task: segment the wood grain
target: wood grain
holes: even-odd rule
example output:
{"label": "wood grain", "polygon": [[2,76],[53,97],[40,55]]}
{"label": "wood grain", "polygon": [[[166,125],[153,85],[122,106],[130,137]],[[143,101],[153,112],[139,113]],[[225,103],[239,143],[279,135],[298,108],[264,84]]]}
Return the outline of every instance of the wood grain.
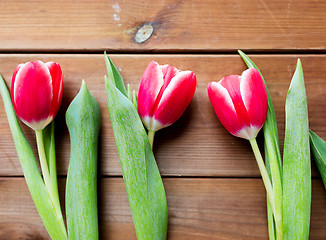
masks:
{"label": "wood grain", "polygon": [[[143,72],[150,61],[155,60],[162,64],[171,64],[183,70],[190,69],[197,75],[198,86],[193,100],[181,119],[170,127],[159,131],[156,135],[154,143],[154,153],[162,175],[168,200],[169,214],[168,240],[211,240],[215,239],[250,240],[267,239],[266,197],[260,174],[248,142],[231,136],[219,122],[209,102],[206,89],[209,82],[216,81],[229,74],[240,74],[246,67],[238,55],[233,54],[238,49],[262,55],[250,55],[264,75],[275,107],[280,138],[280,148],[283,148],[285,112],[284,105],[291,78],[295,69],[296,59],[300,56],[303,66],[308,102],[310,128],[326,140],[326,54],[308,55],[308,53],[326,53],[326,1],[322,0],[240,0],[166,0],[162,1],[148,0],[136,1],[114,0],[76,0],[72,1],[58,0],[48,1],[0,0],[0,72],[9,86],[15,65],[32,60],[55,61],[61,64],[64,74],[64,89],[62,106],[56,118],[56,148],[61,204],[64,210],[65,185],[70,153],[70,143],[65,121],[65,112],[79,89],[83,78],[100,105],[102,118],[99,152],[99,218],[101,239],[131,240],[136,238],[112,131],[107,108],[104,79],[106,73],[103,54],[104,50],[114,53],[125,53],[111,56],[125,80],[136,91]],[[0,240],[35,240],[50,239],[43,225],[29,194],[17,156],[1,98],[0,99]],[[311,223],[310,240],[324,239],[326,235],[326,192],[313,162],[313,175]],[[36,155],[35,134],[22,123],[22,128]],[[259,135],[258,141],[261,146],[264,140]],[[213,53],[230,53],[227,55],[218,55]],[[304,56],[294,54],[303,52]]]}
{"label": "wood grain", "polygon": [[[252,51],[307,50],[326,50],[326,1],[294,0],[289,1],[277,0],[247,0],[235,1],[223,0],[219,1],[211,0],[204,1],[198,0],[173,0],[157,1],[153,0],[135,1],[113,0],[98,0],[90,1],[86,0],[70,1],[61,0],[47,1],[1,0],[0,5],[0,51],[100,51],[105,50],[142,52],[149,51],[172,51],[176,52],[191,51],[232,51],[239,48]],[[137,43],[134,37],[144,24],[151,25],[153,32],[148,40],[142,43]]]}
{"label": "wood grain", "polygon": [[[213,179],[189,178],[185,179],[169,178],[164,180],[168,202],[169,212],[168,240],[182,240],[191,239],[202,240],[225,239],[240,240],[267,239],[266,202],[264,188],[261,179]],[[0,195],[0,239],[49,239],[31,199],[27,187],[23,178],[0,178],[0,192],[5,194]],[[99,210],[100,214],[100,227],[101,239],[112,239],[127,240],[136,239],[131,215],[122,178],[105,178],[100,181],[99,194],[100,198]],[[324,224],[326,220],[326,211],[324,207],[326,203],[326,193],[321,180],[313,180],[312,199],[311,228],[310,240],[321,240],[326,234]],[[60,178],[59,187],[63,198],[65,180]]]}
{"label": "wood grain", "polygon": [[[156,59],[161,64],[169,63],[181,69],[191,69],[196,73],[198,84],[194,99],[180,120],[168,128],[158,131],[155,137],[154,148],[155,154],[161,173],[165,176],[255,176],[260,176],[258,168],[248,142],[230,135],[219,122],[211,106],[207,96],[206,88],[209,82],[221,79],[224,75],[239,74],[246,68],[239,56],[233,55],[112,55],[113,60],[121,71],[126,83],[130,84],[132,88],[137,90],[140,79],[145,68],[152,59]],[[101,175],[120,176],[121,172],[116,150],[108,113],[104,82],[105,67],[103,55],[0,55],[0,71],[9,86],[13,69],[17,64],[35,59],[41,59],[45,61],[56,61],[60,63],[64,72],[64,89],[62,106],[56,119],[56,146],[58,171],[59,175],[65,175],[68,167],[70,152],[69,136],[66,128],[64,114],[69,104],[78,91],[81,84],[81,79],[85,80],[91,92],[98,100],[102,113],[102,120],[99,156],[99,167]],[[283,145],[284,129],[284,104],[288,87],[295,68],[297,56],[293,55],[259,55],[252,57],[263,73],[266,79],[275,106],[279,130],[281,150]],[[301,58],[303,66],[308,99],[308,105],[310,121],[310,128],[326,140],[326,110],[325,93],[326,85],[326,55],[306,55]],[[0,103],[0,176],[18,176],[22,174],[1,98]],[[31,145],[36,149],[35,137],[33,131],[21,124]],[[261,137],[258,142],[262,143]]]}

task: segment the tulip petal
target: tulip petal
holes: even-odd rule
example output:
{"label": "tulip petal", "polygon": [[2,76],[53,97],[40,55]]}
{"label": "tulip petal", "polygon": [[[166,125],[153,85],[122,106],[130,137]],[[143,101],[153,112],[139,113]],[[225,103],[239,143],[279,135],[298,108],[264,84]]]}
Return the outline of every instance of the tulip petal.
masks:
{"label": "tulip petal", "polygon": [[16,81],[15,80],[18,70],[25,64],[20,64],[18,65],[17,65],[15,69],[12,77],[12,81]]}
{"label": "tulip petal", "polygon": [[253,126],[249,127],[245,126],[244,128],[237,132],[236,136],[249,140],[255,138],[260,130],[262,128],[260,128]]}
{"label": "tulip petal", "polygon": [[245,126],[243,122],[239,120],[239,119],[234,106],[231,98],[227,89],[221,85],[221,82],[213,82],[208,85],[208,90],[207,88],[209,98],[212,105],[217,116],[224,127],[233,135],[238,136],[237,133],[242,130]]}
{"label": "tulip petal", "polygon": [[[196,89],[196,76],[190,71],[182,71],[178,73],[172,78],[170,84],[168,85],[163,93],[159,103],[158,104],[154,117],[154,119],[161,123],[162,125],[166,126],[170,125],[180,118],[192,99]],[[158,130],[162,128],[161,126],[159,129],[153,129]]]}
{"label": "tulip petal", "polygon": [[[164,83],[163,74],[163,73],[159,64],[154,61],[152,61],[147,67],[142,77],[139,89],[138,96],[138,112],[142,119],[143,118],[147,116],[152,117],[154,113],[154,106],[158,95]],[[148,128],[150,126],[144,125]]]}
{"label": "tulip petal", "polygon": [[263,125],[265,121],[267,113],[267,95],[265,86],[263,81],[258,71],[254,68],[250,68],[242,73],[240,85],[240,90],[243,102],[247,110],[250,123],[258,129],[257,134]]}
{"label": "tulip petal", "polygon": [[[163,93],[170,83],[173,77],[179,72],[180,72],[178,69],[169,65],[160,65],[163,75],[164,82],[163,85],[160,90],[159,94],[157,95],[155,103],[152,109],[153,114],[157,109],[162,97]],[[152,122],[151,125],[153,124]]]}
{"label": "tulip petal", "polygon": [[28,125],[35,129],[35,128],[30,125],[34,122],[39,122],[47,119],[49,115],[50,107],[52,96],[52,82],[50,74],[45,64],[41,61],[34,62],[29,62],[20,67],[16,74],[15,81],[13,81],[12,86],[14,93],[12,97],[16,112],[19,118],[29,123]]}
{"label": "tulip petal", "polygon": [[162,65],[161,68],[163,73],[164,79],[164,84],[161,91],[162,93],[165,90],[170,83],[173,77],[175,77],[175,75],[179,72],[181,71],[176,68],[172,66],[168,65]]}
{"label": "tulip petal", "polygon": [[156,131],[165,127],[161,122],[157,120],[152,117],[151,117],[145,116],[147,117],[142,118],[142,121],[148,130]]}
{"label": "tulip petal", "polygon": [[57,113],[61,104],[62,96],[63,83],[62,78],[63,80],[63,74],[61,68],[59,64],[54,62],[47,62],[46,65],[48,67],[50,74],[52,78],[52,85],[53,97],[51,105],[51,116],[55,116]]}
{"label": "tulip petal", "polygon": [[242,99],[240,88],[241,77],[238,75],[231,75],[223,78],[220,82],[220,83],[228,92],[232,100],[235,110],[240,122],[242,122],[242,124],[241,125],[250,127],[250,120],[245,106]]}
{"label": "tulip petal", "polygon": [[[12,77],[11,90],[11,97],[13,100],[11,101],[14,101],[15,97],[15,90],[14,85],[15,87],[15,81],[18,70],[25,64],[20,64],[18,65],[17,65],[15,69]],[[16,104],[13,103],[14,109],[17,114]]]}

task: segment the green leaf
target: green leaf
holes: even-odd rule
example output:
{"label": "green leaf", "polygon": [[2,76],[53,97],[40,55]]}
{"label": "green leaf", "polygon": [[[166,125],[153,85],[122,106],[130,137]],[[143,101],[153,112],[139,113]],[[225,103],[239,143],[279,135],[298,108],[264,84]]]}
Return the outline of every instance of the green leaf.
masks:
{"label": "green leaf", "polygon": [[122,77],[120,73],[115,66],[112,61],[107,55],[106,52],[104,52],[105,60],[106,65],[109,79],[111,80],[120,91],[120,92],[126,96],[127,96],[127,91],[124,84]]}
{"label": "green leaf", "polygon": [[283,167],[283,217],[284,239],[309,239],[311,197],[311,171],[310,160],[309,135],[307,101],[304,83],[303,72],[300,60],[298,59],[296,70],[293,76],[287,96],[286,103],[286,123],[284,144]]}
{"label": "green leaf", "polygon": [[138,240],[162,240],[166,239],[168,214],[166,198],[163,183],[145,130],[139,117],[136,109],[131,101],[115,87],[114,82],[105,77],[108,105],[111,123],[114,135],[128,198],[133,218],[135,228]]}
{"label": "green leaf", "polygon": [[[273,186],[275,206],[275,210],[276,216],[271,215],[271,210],[269,204],[267,204],[268,210],[268,223],[269,229],[270,239],[275,239],[272,237],[277,236],[277,239],[282,239],[283,232],[282,225],[282,163],[280,151],[279,146],[279,141],[276,118],[275,111],[273,105],[266,83],[262,74],[258,68],[250,58],[239,49],[238,52],[248,67],[249,68],[256,68],[259,72],[261,76],[264,81],[266,89],[268,101],[268,110],[266,120],[263,128],[264,136],[265,162],[266,168],[270,178]],[[268,198],[266,202],[269,202]]]}
{"label": "green leaf", "polygon": [[267,210],[268,224],[268,228],[269,240],[273,240],[277,239],[276,236],[275,222],[273,213],[272,209],[270,205],[270,202],[267,196]]}
{"label": "green leaf", "polygon": [[21,129],[14,111],[9,92],[3,79],[0,74],[0,90],[5,108],[9,124],[15,144],[18,156],[25,178],[26,182],[35,205],[38,212],[50,236],[54,240],[58,240],[67,239],[67,235],[61,213],[57,213],[54,207],[49,194],[46,188],[40,173],[33,151],[26,139]]}
{"label": "green leaf", "polygon": [[97,195],[97,166],[98,144],[98,140],[101,121],[101,117],[100,108],[95,98],[90,93],[86,86],[84,80],[79,92],[70,105],[66,113],[66,120],[68,129],[70,134],[71,146],[71,153],[66,186],[66,211],[68,231],[68,239],[99,239],[98,226]]}
{"label": "green leaf", "polygon": [[310,144],[311,152],[313,156],[323,181],[325,187],[326,189],[326,142],[315,133],[314,132],[310,130],[309,132],[310,138]]}

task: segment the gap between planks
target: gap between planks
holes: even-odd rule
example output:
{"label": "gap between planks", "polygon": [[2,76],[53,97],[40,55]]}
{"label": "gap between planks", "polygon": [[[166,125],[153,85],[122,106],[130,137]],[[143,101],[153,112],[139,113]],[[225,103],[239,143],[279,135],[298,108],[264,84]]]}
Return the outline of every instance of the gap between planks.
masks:
{"label": "gap between planks", "polygon": [[326,54],[326,49],[242,49],[221,49],[217,50],[213,49],[189,49],[169,50],[155,49],[149,50],[143,49],[127,50],[114,50],[106,49],[90,50],[80,49],[54,50],[46,49],[42,50],[36,49],[16,50],[1,50],[0,54],[62,54],[60,55],[71,54],[79,55],[88,54],[103,54],[105,50],[108,54],[123,55],[162,55],[185,55],[189,54],[196,55],[234,55],[238,55],[237,50],[241,50],[247,54],[256,55],[317,55],[321,55]]}

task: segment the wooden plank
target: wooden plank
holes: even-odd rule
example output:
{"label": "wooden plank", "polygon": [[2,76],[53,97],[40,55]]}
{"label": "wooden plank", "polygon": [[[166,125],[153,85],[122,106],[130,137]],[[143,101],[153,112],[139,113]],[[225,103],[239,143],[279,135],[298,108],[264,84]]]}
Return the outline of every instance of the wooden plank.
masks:
{"label": "wooden plank", "polygon": [[[205,1],[197,0],[170,0],[162,1],[148,0],[140,1],[100,0],[90,1],[86,0],[74,1],[57,0],[53,1],[45,1],[1,0],[0,5],[0,51],[92,51],[96,50],[135,51],[217,51],[228,51],[240,48],[245,50],[249,49],[257,51],[262,50],[276,51],[283,50],[325,50],[326,36],[326,2],[322,0],[313,1],[307,0],[293,0],[286,2],[279,0],[266,1],[262,0],[224,0],[220,1],[210,0]],[[149,33],[150,38],[142,43],[136,42],[135,37],[140,28],[141,37]],[[150,25],[145,32],[141,27],[145,24]]]}
{"label": "wooden plank", "polygon": [[[113,55],[112,59],[119,68],[126,82],[130,84],[133,89],[137,89],[143,72],[147,65],[153,58],[162,64],[169,63],[181,69],[191,69],[197,74],[198,86],[193,100],[189,107],[179,121],[170,127],[159,131],[156,135],[154,145],[155,156],[162,174],[168,176],[259,176],[259,172],[248,142],[231,136],[220,124],[208,100],[206,88],[209,82],[221,79],[224,75],[239,74],[246,68],[239,56],[235,55]],[[35,59],[42,59],[46,61],[56,61],[61,64],[64,72],[64,85],[63,102],[56,120],[56,141],[58,173],[63,176],[68,168],[70,146],[64,115],[69,104],[78,91],[81,83],[84,78],[90,90],[99,102],[102,113],[102,121],[99,157],[99,168],[102,175],[121,175],[120,166],[115,148],[115,144],[109,119],[104,86],[105,65],[103,55],[0,55],[1,72],[9,85],[14,67],[20,63]],[[305,55],[301,57],[303,66],[309,106],[310,128],[326,140],[326,127],[324,119],[326,119],[326,102],[322,100],[326,98],[326,68],[326,55]],[[296,64],[297,55],[254,55],[253,59],[261,69],[267,81],[276,110],[282,149],[284,133],[284,104],[288,87]],[[22,173],[1,100],[0,101],[0,176],[22,175]],[[23,126],[26,135],[35,150],[35,136],[31,130]],[[262,143],[261,137],[258,142]]]}
{"label": "wooden plank", "polygon": [[[176,239],[180,240],[193,239],[199,240],[228,239],[236,240],[245,239],[251,240],[256,239],[267,239],[266,199],[261,179],[212,179],[190,178],[186,179],[174,178],[163,179],[167,195],[169,211],[169,218],[168,239]],[[0,201],[0,239],[49,239],[34,206],[23,178],[0,178],[0,192],[6,194],[1,194]],[[100,218],[100,231],[102,239],[118,239],[125,240],[136,239],[130,210],[122,178],[105,178],[100,180],[100,202],[99,206]],[[326,230],[324,226],[326,219],[326,193],[321,180],[313,180],[313,189],[310,239],[322,239],[326,234]],[[65,179],[60,179],[59,186],[63,200]]]}

